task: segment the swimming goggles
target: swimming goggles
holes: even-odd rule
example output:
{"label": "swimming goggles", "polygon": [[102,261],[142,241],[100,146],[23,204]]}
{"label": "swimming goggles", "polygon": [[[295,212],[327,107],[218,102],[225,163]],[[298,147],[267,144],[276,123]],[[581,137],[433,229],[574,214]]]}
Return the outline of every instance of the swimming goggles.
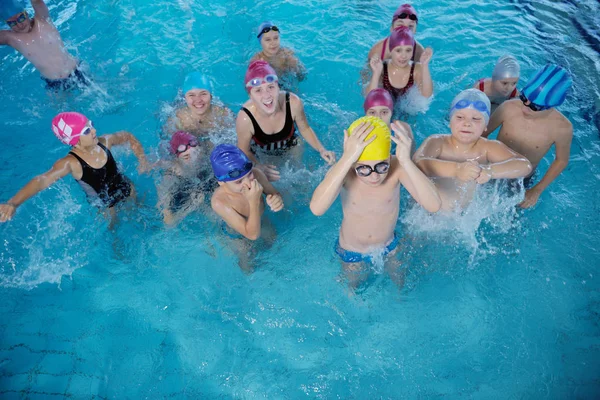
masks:
{"label": "swimming goggles", "polygon": [[490,112],[485,102],[479,100],[475,101],[471,101],[466,99],[463,99],[459,101],[452,107],[451,111],[454,110],[458,110],[468,108],[472,108],[480,112],[485,113],[489,116]]}
{"label": "swimming goggles", "polygon": [[189,140],[191,141],[187,144],[181,144],[177,147],[176,154],[177,155],[178,155],[188,150],[188,148],[198,146],[198,144],[197,140]]}
{"label": "swimming goggles", "polygon": [[357,175],[363,177],[368,177],[374,172],[378,174],[384,174],[388,172],[390,166],[389,162],[380,162],[373,167],[366,165],[360,165],[355,168]]}
{"label": "swimming goggles", "polygon": [[394,22],[397,19],[407,19],[407,18],[413,21],[418,21],[418,19],[417,15],[413,14],[405,13],[399,13],[401,14],[397,14],[394,18]]}
{"label": "swimming goggles", "polygon": [[85,136],[91,133],[92,127],[93,129],[93,124],[91,120],[88,120],[88,121],[82,130],[79,135],[81,136]]}
{"label": "swimming goggles", "polygon": [[7,20],[6,22],[10,29],[11,28],[15,26],[20,23],[23,23],[27,18],[27,13],[26,11],[22,11],[22,12],[18,14],[18,16],[15,20],[9,21]]}
{"label": "swimming goggles", "polygon": [[270,75],[267,75],[263,78],[254,78],[252,79],[246,83],[246,87],[257,87],[264,83],[272,83],[278,81],[278,79],[277,75],[273,74],[268,74]]}
{"label": "swimming goggles", "polygon": [[231,170],[224,175],[220,176],[216,176],[217,181],[226,181],[235,180],[246,175],[247,174],[252,170],[253,166],[252,162],[248,162],[244,164],[242,168],[236,168]]}
{"label": "swimming goggles", "polygon": [[[547,110],[548,109],[552,107],[550,107],[537,105],[529,101],[525,95],[521,93],[519,97],[520,99],[526,107],[530,108],[531,110],[535,112]],[[529,102],[529,104],[525,103]]]}
{"label": "swimming goggles", "polygon": [[271,31],[279,32],[279,30],[277,26],[270,26],[272,27],[267,27],[263,28],[261,32],[257,35],[257,38],[261,38],[262,35]]}

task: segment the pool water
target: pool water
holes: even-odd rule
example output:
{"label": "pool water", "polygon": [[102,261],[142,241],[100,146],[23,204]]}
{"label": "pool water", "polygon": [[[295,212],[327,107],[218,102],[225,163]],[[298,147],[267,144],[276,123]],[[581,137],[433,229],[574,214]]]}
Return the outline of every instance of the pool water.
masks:
{"label": "pool water", "polygon": [[[599,222],[600,158],[599,131],[599,2],[497,1],[491,3],[415,1],[420,18],[417,39],[435,50],[431,65],[436,94],[427,113],[416,110],[407,117],[419,144],[430,134],[448,133],[446,110],[455,93],[490,74],[496,59],[505,52],[517,55],[526,78],[547,61],[563,65],[574,74],[574,87],[561,110],[575,125],[570,165],[542,196],[537,208],[523,212],[514,208],[519,199],[505,199],[501,182],[485,187],[464,217],[429,217],[403,196],[398,230],[403,236],[401,260],[407,268],[405,285],[401,288],[375,268],[368,283],[356,294],[349,293],[333,250],[342,217],[338,201],[324,217],[315,218],[308,209],[310,195],[327,170],[314,150],[305,151],[306,170],[284,166],[279,186],[286,194],[286,210],[269,215],[278,232],[277,242],[257,255],[258,270],[248,275],[239,270],[236,257],[207,210],[199,210],[174,228],[165,228],[156,207],[158,174],[138,176],[135,159],[128,149],[114,152],[140,193],[139,208],[129,211],[114,230],[89,206],[75,181],[69,177],[24,204],[11,222],[0,227],[0,398],[50,399],[55,398],[357,398],[593,399],[600,397],[600,337]],[[253,29],[264,19],[272,19],[282,30],[282,44],[294,49],[308,69],[308,78],[297,85],[312,126],[326,146],[341,155],[342,130],[363,112],[359,73],[370,46],[386,34],[396,3],[365,0],[341,1],[120,1],[90,2],[49,0],[50,11],[70,50],[84,60],[96,83],[91,89],[73,94],[48,95],[33,67],[11,49],[0,49],[0,120],[0,201],[5,201],[31,177],[42,172],[67,151],[50,133],[50,120],[57,112],[76,109],[90,116],[101,134],[127,129],[139,138],[149,155],[158,155],[161,132],[186,73],[198,68],[214,78],[217,98],[236,112],[247,97],[242,82],[248,58],[259,49]],[[550,153],[539,166],[544,173],[554,157]],[[233,139],[234,132],[222,132],[223,140]]]}

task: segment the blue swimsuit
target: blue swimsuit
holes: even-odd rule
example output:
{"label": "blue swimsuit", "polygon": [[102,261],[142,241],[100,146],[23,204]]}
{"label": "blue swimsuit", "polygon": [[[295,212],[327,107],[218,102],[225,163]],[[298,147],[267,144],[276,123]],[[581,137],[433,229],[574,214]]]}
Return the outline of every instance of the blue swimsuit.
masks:
{"label": "blue swimsuit", "polygon": [[[337,255],[341,258],[343,262],[348,263],[355,263],[362,262],[373,263],[373,254],[364,254],[344,249],[340,246],[339,239],[338,240],[335,247],[335,251]],[[392,240],[383,250],[382,256],[385,256],[392,252],[397,246],[399,242],[398,236],[394,232],[394,236]]]}

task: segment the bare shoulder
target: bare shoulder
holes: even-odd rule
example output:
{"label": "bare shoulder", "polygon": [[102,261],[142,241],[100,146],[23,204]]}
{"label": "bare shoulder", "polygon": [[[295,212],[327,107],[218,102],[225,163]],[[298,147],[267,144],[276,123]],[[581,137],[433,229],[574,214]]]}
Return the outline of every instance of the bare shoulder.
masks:
{"label": "bare shoulder", "polygon": [[0,30],[0,45],[8,45],[12,46],[12,39],[14,35],[11,31],[7,30]]}
{"label": "bare shoulder", "polygon": [[386,39],[383,39],[374,44],[369,52],[368,57],[369,59],[377,56],[380,55],[383,45],[383,41]]}
{"label": "bare shoulder", "polygon": [[554,118],[553,125],[555,125],[556,129],[556,131],[560,132],[564,134],[568,134],[572,135],[573,131],[573,127],[572,124],[569,119],[565,117],[562,113],[557,110],[554,110]]}
{"label": "bare shoulder", "polygon": [[224,210],[229,207],[226,194],[223,190],[223,189],[219,187],[214,192],[211,198],[211,205],[214,211],[218,213],[219,214]]}

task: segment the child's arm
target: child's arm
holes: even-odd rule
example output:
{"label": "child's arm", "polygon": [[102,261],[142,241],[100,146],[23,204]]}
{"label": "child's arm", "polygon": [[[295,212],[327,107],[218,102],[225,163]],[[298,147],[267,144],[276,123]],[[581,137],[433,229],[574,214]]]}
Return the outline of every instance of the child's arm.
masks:
{"label": "child's arm", "polygon": [[46,20],[50,20],[49,11],[47,6],[43,0],[31,0],[31,4],[32,4],[34,10],[35,16],[36,17]]}
{"label": "child's arm", "polygon": [[104,135],[98,139],[100,140],[104,140],[105,145],[110,149],[113,146],[118,145],[122,145],[128,143],[131,149],[138,160],[138,171],[140,174],[145,172],[150,169],[149,164],[147,160],[142,146],[138,139],[131,133],[127,131],[120,131],[113,134]]}
{"label": "child's arm", "polygon": [[0,45],[9,45],[10,33],[10,31],[6,30],[0,30]]}
{"label": "child's arm", "polygon": [[441,207],[441,199],[437,189],[434,185],[413,162],[410,157],[412,146],[412,139],[409,135],[409,130],[402,124],[397,121],[390,125],[395,134],[391,138],[396,144],[396,157],[400,164],[401,169],[400,174],[400,181],[406,188],[414,199],[429,212],[437,212]]}
{"label": "child's arm", "polygon": [[532,169],[531,163],[523,156],[515,152],[499,141],[493,140],[480,139],[485,141],[485,149],[487,153],[487,158],[490,164],[481,166],[481,172],[476,181],[481,184],[487,182],[491,179],[500,179],[519,178],[524,177],[531,173]]}
{"label": "child's arm", "polygon": [[501,125],[502,125],[505,118],[506,108],[506,102],[503,102],[494,112],[491,116],[486,129],[482,135],[482,137],[486,138]]}
{"label": "child's arm", "polygon": [[229,226],[242,235],[250,240],[255,240],[260,237],[261,229],[261,220],[260,203],[262,200],[262,187],[255,178],[250,184],[250,187],[245,189],[242,193],[248,201],[249,207],[249,214],[247,218],[242,216],[217,194],[212,196],[211,205],[213,209]]}
{"label": "child's arm", "polygon": [[292,115],[294,116],[294,121],[300,133],[313,149],[319,152],[321,158],[331,165],[335,162],[335,153],[326,149],[319,140],[316,134],[309,124],[305,113],[303,104],[300,98],[294,94],[290,93],[290,103],[292,111]]}
{"label": "child's arm", "polygon": [[420,59],[421,81],[419,87],[421,94],[425,97],[431,97],[433,93],[433,82],[431,76],[429,67],[429,63],[433,54],[433,50],[428,47],[422,54]]}
{"label": "child's arm", "polygon": [[371,58],[369,62],[369,65],[372,71],[371,79],[370,79],[369,83],[366,88],[364,95],[366,96],[370,91],[375,89],[379,87],[380,82],[383,71],[383,63],[381,59],[376,56]]}
{"label": "child's arm", "polygon": [[4,204],[0,204],[0,222],[5,222],[11,219],[16,211],[17,207],[33,196],[52,185],[54,183],[72,172],[70,161],[71,156],[67,156],[57,161],[50,170],[32,179],[9,200]]}
{"label": "child's arm", "polygon": [[254,168],[253,172],[256,179],[261,185],[263,187],[263,191],[266,195],[266,200],[267,204],[273,212],[277,212],[283,209],[284,205],[283,200],[281,195],[275,188],[268,180],[263,172],[259,168]]}
{"label": "child's arm", "polygon": [[357,161],[365,147],[375,139],[375,135],[365,141],[365,139],[374,127],[368,123],[363,123],[355,129],[355,133],[349,138],[347,131],[344,131],[344,153],[340,159],[330,170],[326,175],[324,179],[318,186],[313,194],[310,204],[310,208],[313,214],[319,216],[324,214],[330,207],[338,196],[347,175],[354,164]]}
{"label": "child's arm", "polygon": [[429,177],[434,177],[455,178],[464,181],[470,181],[474,180],[479,176],[481,169],[477,163],[469,161],[460,163],[452,161],[440,160],[439,157],[441,153],[444,140],[444,135],[436,135],[428,137],[414,155],[413,160],[416,165],[423,173]]}

